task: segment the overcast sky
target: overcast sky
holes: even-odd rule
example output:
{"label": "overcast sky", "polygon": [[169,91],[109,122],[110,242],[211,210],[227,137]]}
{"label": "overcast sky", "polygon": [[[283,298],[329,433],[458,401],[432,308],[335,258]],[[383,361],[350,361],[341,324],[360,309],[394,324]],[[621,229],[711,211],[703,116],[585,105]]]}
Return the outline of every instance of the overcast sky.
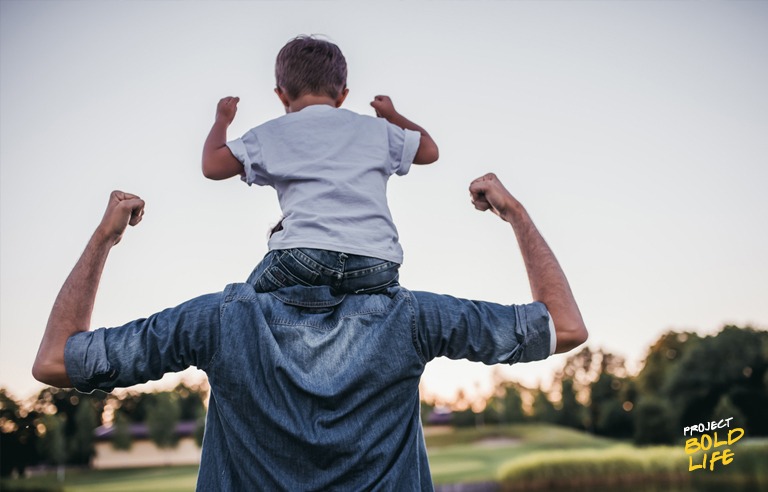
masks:
{"label": "overcast sky", "polygon": [[[341,47],[349,66],[347,109],[372,115],[368,102],[377,94],[390,94],[398,110],[427,129],[441,148],[440,161],[390,181],[389,200],[406,254],[400,280],[405,287],[505,303],[528,303],[530,292],[511,228],[490,214],[473,210],[466,189],[471,180],[492,170],[525,205],[562,263],[591,333],[589,345],[623,355],[636,367],[649,345],[668,329],[713,333],[726,323],[768,327],[768,192],[768,3],[752,1],[710,2],[475,2],[226,2],[2,1],[0,7],[0,384],[21,398],[42,388],[29,373],[53,300],[100,218],[112,188],[137,193],[147,201],[146,219],[111,252],[96,304],[92,327],[117,325],[244,279],[266,252],[266,229],[280,217],[275,192],[236,181],[209,182],[200,173],[200,153],[220,96],[237,95],[242,99],[229,138],[283,112],[274,92],[273,61],[282,44],[301,33],[324,33]],[[449,397],[459,388],[488,387],[490,368],[477,364],[439,360],[426,368],[425,391]],[[565,358],[559,355],[548,361],[506,368],[503,374],[527,384],[545,383]]]}

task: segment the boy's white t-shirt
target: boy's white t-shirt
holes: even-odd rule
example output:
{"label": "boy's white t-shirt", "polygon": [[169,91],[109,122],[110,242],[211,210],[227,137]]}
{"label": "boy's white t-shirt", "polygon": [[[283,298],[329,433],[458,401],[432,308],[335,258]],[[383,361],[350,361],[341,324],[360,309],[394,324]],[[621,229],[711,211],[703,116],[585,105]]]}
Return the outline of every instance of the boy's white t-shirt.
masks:
{"label": "boy's white t-shirt", "polygon": [[373,257],[398,263],[403,262],[403,253],[386,199],[387,180],[392,174],[405,175],[409,170],[419,146],[421,136],[419,132],[404,130],[384,120],[325,105],[312,105],[267,122],[249,131],[243,137],[226,143],[232,153],[244,166],[246,183],[272,186],[277,192],[283,215],[283,230],[273,234],[269,241],[269,249],[315,248]]}

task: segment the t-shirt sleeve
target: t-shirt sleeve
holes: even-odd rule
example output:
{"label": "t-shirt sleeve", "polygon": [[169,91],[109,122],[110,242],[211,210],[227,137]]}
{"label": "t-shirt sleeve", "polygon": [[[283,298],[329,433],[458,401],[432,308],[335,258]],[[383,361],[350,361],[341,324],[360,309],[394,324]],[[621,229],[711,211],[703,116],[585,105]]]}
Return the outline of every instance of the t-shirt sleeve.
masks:
{"label": "t-shirt sleeve", "polygon": [[166,372],[177,372],[193,365],[205,370],[216,353],[220,330],[220,293],[202,296],[144,319],[136,320],[117,328],[102,328],[92,331],[78,333],[70,337],[65,346],[65,365],[69,379],[78,391],[91,392],[96,389],[108,392],[117,387],[126,387],[161,378]]}
{"label": "t-shirt sleeve", "polygon": [[271,180],[265,171],[263,166],[262,147],[254,128],[240,138],[227,142],[227,146],[235,157],[240,161],[244,168],[245,174],[242,178],[250,187],[251,184],[264,185],[272,185]]}
{"label": "t-shirt sleeve", "polygon": [[452,359],[464,359],[490,364],[526,362],[546,359],[551,353],[551,339],[550,316],[544,304],[539,302],[521,305],[507,305],[461,299],[448,296],[420,292],[415,294],[416,304],[416,340],[426,361],[442,356]]}
{"label": "t-shirt sleeve", "polygon": [[420,143],[421,135],[418,131],[406,130],[387,122],[390,161],[392,173],[399,175],[404,175],[408,173],[418,150]]}

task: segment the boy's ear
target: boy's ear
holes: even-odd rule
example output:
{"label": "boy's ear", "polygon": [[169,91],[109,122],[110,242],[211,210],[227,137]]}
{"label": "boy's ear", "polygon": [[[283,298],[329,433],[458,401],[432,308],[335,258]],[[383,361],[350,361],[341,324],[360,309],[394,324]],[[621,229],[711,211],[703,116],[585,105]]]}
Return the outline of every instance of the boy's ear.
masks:
{"label": "boy's ear", "polygon": [[274,90],[287,112],[287,110],[290,104],[290,102],[288,98],[286,93],[279,87],[276,87]]}
{"label": "boy's ear", "polygon": [[349,89],[345,87],[344,89],[339,95],[336,99],[335,106],[337,108],[341,106],[346,98],[349,92]]}

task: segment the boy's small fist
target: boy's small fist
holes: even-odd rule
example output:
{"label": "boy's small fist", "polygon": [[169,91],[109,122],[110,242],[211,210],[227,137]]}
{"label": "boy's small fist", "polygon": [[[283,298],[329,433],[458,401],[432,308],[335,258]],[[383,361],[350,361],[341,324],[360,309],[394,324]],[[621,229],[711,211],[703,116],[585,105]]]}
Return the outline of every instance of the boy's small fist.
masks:
{"label": "boy's small fist", "polygon": [[390,97],[383,95],[376,95],[374,99],[370,104],[375,110],[377,116],[384,118],[388,120],[392,117],[397,114]]}
{"label": "boy's small fist", "polygon": [[239,97],[225,97],[220,100],[217,106],[217,112],[216,116],[217,120],[221,120],[228,124],[232,122],[236,114],[237,110],[237,105],[239,101]]}

